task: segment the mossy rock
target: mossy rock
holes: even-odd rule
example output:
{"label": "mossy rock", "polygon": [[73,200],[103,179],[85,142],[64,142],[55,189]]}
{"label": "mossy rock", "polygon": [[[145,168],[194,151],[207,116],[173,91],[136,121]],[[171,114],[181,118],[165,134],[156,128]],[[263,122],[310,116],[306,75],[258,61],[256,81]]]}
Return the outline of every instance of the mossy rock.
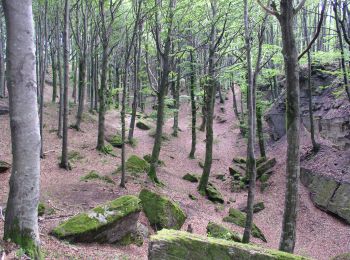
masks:
{"label": "mossy rock", "polygon": [[117,134],[113,136],[109,142],[112,146],[118,148],[122,148],[122,136],[119,134]]}
{"label": "mossy rock", "polygon": [[182,178],[184,180],[194,183],[198,182],[200,178],[196,175],[191,173],[189,173],[185,174]]}
{"label": "mossy rock", "polygon": [[43,216],[45,213],[46,207],[44,203],[40,202],[38,205],[38,216]]}
{"label": "mossy rock", "polygon": [[150,123],[145,120],[138,120],[136,124],[136,127],[142,130],[150,130],[152,128],[150,124]]}
{"label": "mossy rock", "polygon": [[172,260],[181,259],[220,260],[290,260],[309,260],[307,258],[271,249],[263,248],[253,244],[245,244],[227,240],[208,237],[192,234],[188,232],[171,230],[162,230],[155,235],[151,236],[150,241],[148,255],[148,260]]}
{"label": "mossy rock", "polygon": [[85,242],[114,243],[119,241],[129,234],[137,233],[137,222],[141,208],[140,201],[136,196],[126,195],[97,207],[88,212],[78,214],[63,222],[53,229],[51,233],[58,238],[74,242]]}
{"label": "mossy rock", "polygon": [[207,231],[208,237],[218,238],[228,240],[239,242],[243,241],[242,240],[242,236],[238,233],[234,231],[232,231],[225,227],[221,225],[217,224],[213,222],[209,222],[207,226]]}
{"label": "mossy rock", "polygon": [[[253,208],[253,212],[256,213],[257,213],[265,209],[265,207],[264,202],[260,201],[262,202],[258,202],[254,204]],[[247,205],[246,204],[242,205],[239,209],[241,211],[245,213],[247,212]]]}
{"label": "mossy rock", "polygon": [[243,176],[245,174],[244,170],[239,167],[238,167],[234,165],[230,167],[229,168],[229,172],[231,176],[240,175],[238,176]]}
{"label": "mossy rock", "polygon": [[[169,134],[163,132],[162,135],[162,140],[165,141],[169,141],[171,138]],[[155,138],[156,134],[156,129],[152,129],[149,133],[149,136]]]}
{"label": "mossy rock", "polygon": [[137,174],[141,173],[148,172],[150,165],[147,161],[142,159],[139,157],[135,155],[131,155],[126,162],[126,170],[131,173]]}
{"label": "mossy rock", "polygon": [[203,169],[204,167],[204,162],[203,161],[199,161],[198,163],[199,167]]}
{"label": "mossy rock", "polygon": [[88,174],[80,178],[82,179],[79,180],[83,181],[96,180],[100,180],[106,183],[111,184],[115,184],[115,181],[108,176],[103,176],[99,175],[97,171],[90,171]]}
{"label": "mossy rock", "polygon": [[[226,222],[232,223],[236,225],[241,227],[245,227],[246,218],[246,214],[241,212],[240,210],[232,208],[230,208],[229,213],[230,214],[226,217],[224,217],[223,221]],[[260,239],[265,242],[267,242],[267,241],[264,235],[260,229],[254,224],[253,223],[252,232],[252,236]]]}
{"label": "mossy rock", "polygon": [[0,173],[1,173],[5,172],[11,168],[11,164],[7,163],[8,162],[2,161],[0,159]]}
{"label": "mossy rock", "polygon": [[240,164],[246,164],[246,159],[242,157],[236,157],[231,160],[235,163]]}
{"label": "mossy rock", "polygon": [[261,157],[257,159],[256,162],[256,166],[259,167],[262,163],[266,162],[267,158],[265,157]]}
{"label": "mossy rock", "polygon": [[222,195],[218,189],[211,183],[208,183],[206,190],[206,194],[208,199],[213,202],[216,203],[224,203],[224,200]]}
{"label": "mossy rock", "polygon": [[263,174],[267,172],[271,172],[271,169],[275,166],[277,162],[275,158],[271,158],[273,159],[269,159],[262,163],[257,167],[257,178],[259,179]]}
{"label": "mossy rock", "polygon": [[143,189],[140,193],[139,197],[141,201],[143,209],[151,225],[157,230],[165,228],[172,229],[180,229],[184,223],[187,217],[184,211],[180,207],[177,203],[166,197],[158,194],[147,189]]}
{"label": "mossy rock", "polygon": [[259,180],[260,180],[261,183],[265,183],[268,182],[268,181],[270,178],[272,174],[272,172],[268,172],[263,174],[262,174]]}

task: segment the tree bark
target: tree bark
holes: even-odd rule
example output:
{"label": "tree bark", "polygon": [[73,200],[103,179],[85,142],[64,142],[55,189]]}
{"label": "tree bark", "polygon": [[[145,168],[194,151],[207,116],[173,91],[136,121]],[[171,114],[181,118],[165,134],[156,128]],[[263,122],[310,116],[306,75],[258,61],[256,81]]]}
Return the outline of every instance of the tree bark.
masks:
{"label": "tree bark", "polygon": [[32,12],[32,1],[28,0],[2,0],[4,10],[7,28],[7,61],[11,132],[13,161],[12,172],[10,180],[10,188],[6,212],[4,230],[4,241],[10,240],[16,243],[25,250],[28,255],[34,259],[41,259],[41,255],[39,246],[38,215],[37,211],[39,199],[40,161],[40,134],[37,101],[37,92],[35,58],[34,31]]}
{"label": "tree bark", "polygon": [[68,102],[69,97],[68,93],[69,85],[69,54],[70,50],[69,39],[69,0],[65,0],[64,23],[63,42],[63,46],[64,54],[63,52],[64,64],[64,84],[63,107],[63,127],[62,150],[60,167],[69,170],[68,153],[68,115],[69,111]]}
{"label": "tree bark", "polygon": [[190,67],[191,71],[190,78],[190,88],[191,108],[192,121],[191,130],[192,135],[191,150],[189,156],[192,159],[196,158],[195,157],[196,145],[196,129],[197,113],[195,97],[195,93],[196,85],[195,87],[196,81],[196,74],[194,64],[195,60],[194,59],[194,54],[192,50],[190,52]]}

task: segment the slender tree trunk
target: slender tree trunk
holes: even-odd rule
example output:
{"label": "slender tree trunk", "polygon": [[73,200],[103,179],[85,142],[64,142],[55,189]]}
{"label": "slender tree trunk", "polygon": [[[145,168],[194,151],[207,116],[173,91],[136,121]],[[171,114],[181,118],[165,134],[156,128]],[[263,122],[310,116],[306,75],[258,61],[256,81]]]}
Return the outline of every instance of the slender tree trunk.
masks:
{"label": "slender tree trunk", "polygon": [[105,119],[106,105],[105,99],[106,95],[106,82],[107,80],[106,75],[107,71],[108,55],[108,48],[109,47],[104,44],[102,56],[101,78],[101,80],[99,92],[99,103],[98,131],[97,150],[101,151],[104,147],[104,137],[105,139],[104,132]]}
{"label": "slender tree trunk", "polygon": [[176,81],[173,88],[174,109],[174,116],[173,131],[172,135],[175,137],[179,136],[178,135],[179,127],[179,119],[180,99],[179,95],[180,87],[181,73],[179,63],[180,65],[180,59],[177,59],[177,63],[176,61],[177,66],[177,70]]}
{"label": "slender tree trunk", "polygon": [[191,150],[189,156],[192,159],[196,158],[195,157],[196,145],[196,120],[197,122],[196,113],[197,113],[196,108],[195,93],[196,85],[195,87],[196,81],[196,77],[195,79],[196,74],[194,64],[195,61],[193,51],[190,51],[190,60],[191,64],[190,66],[191,70],[190,79],[190,89],[191,107],[192,121],[191,129],[192,137]]}
{"label": "slender tree trunk", "polygon": [[263,129],[263,121],[262,119],[263,115],[261,110],[263,109],[259,106],[258,106],[256,111],[257,119],[257,132],[259,144],[260,155],[262,158],[266,158],[266,154],[264,138]]}
{"label": "slender tree trunk", "polygon": [[0,20],[0,98],[6,97],[5,96],[5,67],[4,52],[3,41],[4,43],[3,28],[3,21],[1,17]]}
{"label": "slender tree trunk", "polygon": [[51,59],[52,77],[52,83],[53,87],[52,94],[52,100],[51,98],[52,103],[56,103],[57,93],[57,71],[56,58],[56,54],[54,50],[52,49],[55,47],[51,46]]}
{"label": "slender tree trunk", "polygon": [[[32,259],[41,259],[39,235],[38,228],[38,215],[37,211],[39,199],[40,165],[40,134],[37,101],[37,94],[35,58],[34,31],[32,12],[32,1],[28,0],[2,0],[5,15],[7,30],[7,58],[8,80],[12,150],[13,161],[12,172],[10,180],[10,188],[6,212],[4,228],[4,241],[10,240],[18,244]],[[17,132],[15,129],[21,129]]]}
{"label": "slender tree trunk", "polygon": [[235,91],[235,84],[233,83],[231,87],[232,92],[233,96],[233,107],[234,113],[237,119],[239,119],[239,115],[237,103]]}
{"label": "slender tree trunk", "polygon": [[348,80],[347,71],[345,63],[345,54],[344,49],[343,40],[340,27],[337,6],[337,2],[336,0],[333,4],[333,10],[335,15],[336,25],[336,30],[338,35],[339,45],[341,53],[341,65],[343,73],[344,86],[347,96],[350,102],[350,90],[348,84]]}
{"label": "slender tree trunk", "polygon": [[77,120],[74,128],[79,131],[80,131],[80,126],[82,119],[84,108],[85,99],[85,95],[86,89],[85,91],[86,79],[86,63],[85,54],[83,54],[79,59],[79,78],[78,83],[79,99],[79,103],[78,108],[76,120],[77,118]]}
{"label": "slender tree trunk", "polygon": [[73,81],[73,88],[72,97],[74,101],[74,104],[78,103],[77,102],[77,69],[76,62],[77,64],[76,60],[78,59],[74,58],[73,61],[72,65]]}
{"label": "slender tree trunk", "polygon": [[69,111],[68,102],[69,97],[68,93],[69,85],[69,54],[70,50],[69,41],[69,0],[65,0],[64,23],[63,41],[64,59],[64,84],[63,107],[63,127],[62,150],[60,167],[69,170],[68,153],[68,115]]}
{"label": "slender tree trunk", "polygon": [[59,28],[60,25],[59,20],[59,12],[57,7],[56,12],[56,24],[57,44],[57,63],[59,79],[59,89],[60,93],[59,98],[59,104],[58,123],[58,129],[57,134],[59,138],[62,138],[63,118],[63,94],[64,96],[63,87],[62,69],[61,64],[61,47],[60,36],[61,34]]}
{"label": "slender tree trunk", "polygon": [[45,0],[44,15],[44,33],[41,44],[44,44],[44,49],[40,48],[45,52],[41,53],[43,57],[42,58],[41,66],[40,81],[40,106],[39,110],[40,116],[40,126],[41,144],[40,157],[43,158],[44,156],[43,150],[44,145],[43,126],[43,120],[44,98],[45,80],[46,76],[47,58],[47,46],[48,42],[47,29],[47,12],[48,0]]}
{"label": "slender tree trunk", "polygon": [[[312,93],[311,78],[312,74],[311,69],[312,71],[311,64],[311,56],[310,49],[307,53],[308,63],[308,78],[307,82],[308,86],[308,105],[309,109],[310,129],[311,139],[313,147],[313,151],[316,152],[319,150],[319,146],[316,141],[315,138],[315,132],[314,123],[313,112]],[[305,42],[307,46],[309,39],[309,38],[307,26],[307,16],[306,9],[304,9],[303,16],[303,23]]]}

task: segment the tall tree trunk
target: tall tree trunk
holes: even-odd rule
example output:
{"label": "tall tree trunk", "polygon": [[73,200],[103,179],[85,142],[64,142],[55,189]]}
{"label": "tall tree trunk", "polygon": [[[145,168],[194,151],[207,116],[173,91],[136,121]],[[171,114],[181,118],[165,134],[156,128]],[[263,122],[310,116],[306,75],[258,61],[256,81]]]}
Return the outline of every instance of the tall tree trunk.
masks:
{"label": "tall tree trunk", "polygon": [[[313,147],[313,151],[316,152],[319,150],[319,146],[316,141],[315,138],[315,132],[314,123],[313,112],[312,93],[311,78],[312,74],[311,69],[312,71],[311,62],[311,54],[310,49],[307,53],[308,65],[308,78],[307,82],[308,86],[308,103],[309,111],[310,129],[311,139]],[[303,16],[303,25],[305,41],[306,45],[307,45],[309,40],[309,36],[307,26],[307,11],[308,10],[304,9]]]}
{"label": "tall tree trunk", "polygon": [[178,135],[179,127],[179,122],[180,96],[180,82],[181,78],[180,63],[180,59],[177,59],[176,66],[177,66],[177,70],[176,81],[173,87],[173,91],[174,107],[174,116],[173,131],[172,135],[175,137],[179,136]]}
{"label": "tall tree trunk", "polygon": [[253,210],[255,194],[256,178],[256,164],[254,147],[255,141],[255,93],[253,73],[252,68],[251,45],[251,35],[249,23],[249,11],[248,4],[247,0],[244,0],[244,16],[245,38],[245,43],[247,66],[247,78],[248,96],[247,100],[248,112],[248,138],[247,153],[246,174],[249,179],[249,186],[247,206],[247,215],[244,232],[242,240],[243,243],[249,243],[253,224]]}
{"label": "tall tree trunk", "polygon": [[60,35],[61,35],[59,27],[60,27],[59,17],[59,9],[57,5],[56,14],[56,20],[57,48],[57,62],[59,81],[59,103],[58,122],[58,129],[57,134],[59,138],[62,138],[63,118],[63,105],[64,107],[63,101],[63,97],[64,93],[63,88],[63,79],[62,75],[61,58],[61,44],[60,39],[61,39]]}
{"label": "tall tree trunk", "polygon": [[40,134],[37,101],[37,94],[35,58],[34,31],[32,12],[32,1],[28,0],[2,0],[5,15],[7,30],[7,58],[8,80],[12,150],[13,161],[12,172],[10,180],[10,188],[6,212],[4,228],[4,241],[10,240],[18,244],[32,259],[41,259],[38,225],[38,215],[37,211],[39,199],[40,165]]}
{"label": "tall tree trunk", "polygon": [[266,154],[264,138],[263,129],[263,123],[262,116],[263,118],[262,112],[262,108],[259,106],[258,106],[256,111],[257,121],[257,132],[259,144],[260,155],[262,158],[266,158]]}
{"label": "tall tree trunk", "polygon": [[79,76],[78,81],[79,101],[77,115],[76,119],[77,119],[76,123],[74,127],[76,130],[80,131],[80,126],[82,119],[84,108],[85,99],[85,95],[86,89],[85,91],[86,79],[86,61],[85,54],[84,54],[80,57],[79,58]]}
{"label": "tall tree trunk", "polygon": [[56,103],[57,93],[57,70],[56,57],[56,53],[53,46],[51,46],[51,59],[52,77],[52,86],[53,84],[52,95],[51,102],[54,103]]}
{"label": "tall tree trunk", "polygon": [[193,159],[195,158],[196,144],[196,120],[197,122],[196,113],[197,113],[196,108],[195,93],[196,85],[195,87],[196,81],[196,77],[194,63],[195,62],[194,58],[194,54],[192,50],[190,52],[190,62],[191,62],[190,66],[191,70],[190,79],[190,90],[191,106],[191,110],[192,120],[191,129],[192,137],[191,150],[189,156],[192,160]]}
{"label": "tall tree trunk", "polygon": [[293,31],[293,22],[295,14],[292,1],[286,0],[281,0],[281,13],[279,17],[279,21],[281,26],[282,41],[283,49],[286,79],[286,113],[287,145],[287,165],[286,169],[287,173],[287,177],[284,212],[281,238],[279,247],[281,251],[293,252],[295,247],[296,235],[297,204],[298,198],[298,188],[300,169],[300,153],[299,149],[300,143],[300,99],[299,76],[299,70],[298,55],[296,47],[296,43]]}
{"label": "tall tree trunk", "polygon": [[105,99],[106,95],[106,86],[107,80],[106,76],[107,72],[108,54],[108,44],[107,46],[105,42],[103,45],[102,61],[101,74],[101,80],[99,92],[99,108],[98,127],[98,131],[97,150],[101,151],[104,147],[104,137],[105,139],[104,132],[105,119],[106,105]]}
{"label": "tall tree trunk", "polygon": [[233,107],[234,113],[237,119],[239,119],[239,114],[238,109],[236,96],[235,89],[235,84],[233,83],[231,87],[233,98]]}
{"label": "tall tree trunk", "polygon": [[69,41],[69,0],[65,0],[64,23],[63,42],[63,46],[64,54],[63,52],[64,60],[64,84],[63,107],[63,127],[62,150],[60,167],[69,170],[68,153],[68,115],[69,111],[68,102],[69,97],[68,93],[69,85],[69,54],[70,50]]}
{"label": "tall tree trunk", "polygon": [[350,102],[350,90],[348,84],[348,80],[347,71],[345,63],[345,54],[344,49],[343,40],[340,27],[339,20],[338,12],[337,8],[338,4],[337,1],[334,1],[333,6],[333,10],[335,15],[336,25],[336,29],[338,36],[339,43],[339,47],[341,52],[341,65],[343,73],[344,86],[347,96]]}
{"label": "tall tree trunk", "polygon": [[48,0],[45,0],[44,15],[44,31],[41,44],[44,45],[44,50],[42,46],[41,48],[42,52],[41,53],[42,57],[42,61],[39,63],[41,64],[40,69],[41,67],[40,76],[40,106],[39,110],[40,120],[40,126],[41,144],[40,157],[43,158],[44,156],[43,150],[44,145],[43,128],[43,120],[44,98],[45,80],[46,76],[47,56],[48,35],[47,34],[47,12]]}

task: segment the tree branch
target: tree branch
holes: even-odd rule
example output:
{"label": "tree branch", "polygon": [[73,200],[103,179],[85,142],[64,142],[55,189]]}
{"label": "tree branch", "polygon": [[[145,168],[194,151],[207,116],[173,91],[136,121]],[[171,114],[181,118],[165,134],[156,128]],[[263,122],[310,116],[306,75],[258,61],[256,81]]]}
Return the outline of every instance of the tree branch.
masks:
{"label": "tree branch", "polygon": [[277,17],[279,17],[279,12],[278,14],[277,10],[273,10],[263,5],[260,0],[257,0],[257,2],[268,14],[273,15]]}
{"label": "tree branch", "polygon": [[296,15],[301,9],[304,5],[306,1],[307,0],[302,0],[299,4],[294,10],[294,15]]}

